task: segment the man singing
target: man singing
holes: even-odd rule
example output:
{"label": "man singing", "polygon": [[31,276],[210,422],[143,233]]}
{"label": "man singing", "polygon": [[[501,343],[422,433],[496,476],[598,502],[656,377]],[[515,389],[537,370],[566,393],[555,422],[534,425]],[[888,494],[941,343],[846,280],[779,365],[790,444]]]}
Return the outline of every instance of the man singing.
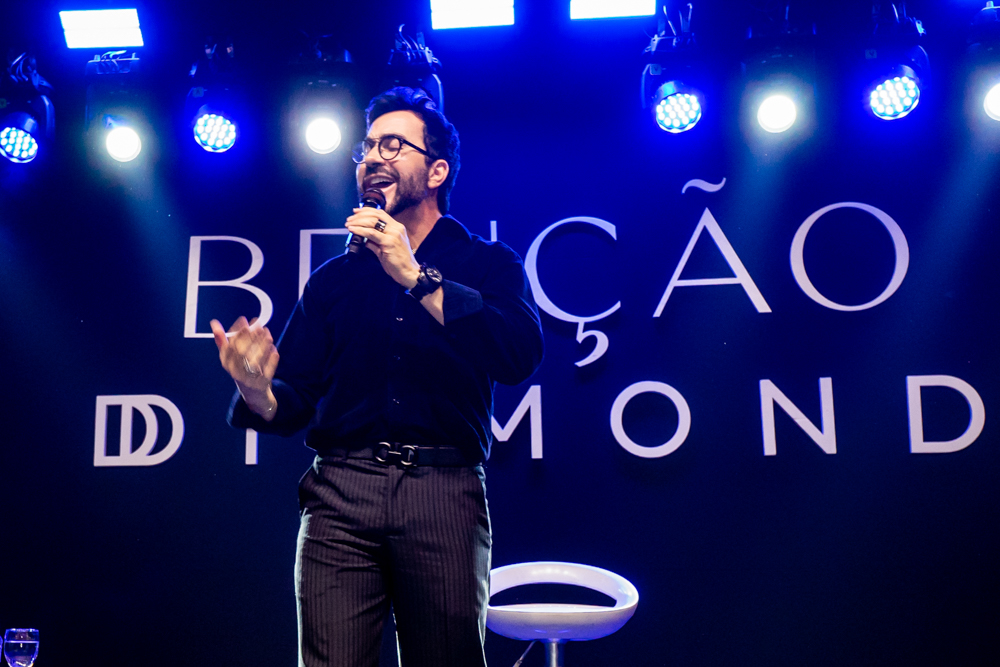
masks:
{"label": "man singing", "polygon": [[366,240],[360,253],[336,257],[313,272],[276,348],[268,330],[237,319],[228,337],[217,320],[211,323],[222,364],[238,385],[229,420],[236,427],[289,436],[308,425],[306,444],[318,454],[299,486],[301,517],[296,563],[300,666],[367,667],[377,666],[381,633],[391,603],[394,612],[402,667],[485,666],[483,647],[491,542],[482,464],[489,454],[494,383],[517,384],[528,378],[541,362],[543,346],[539,317],[519,256],[503,244],[484,241],[445,213],[459,167],[458,132],[423,92],[398,87],[373,99],[367,110],[368,135],[354,150],[359,191],[377,188],[385,194],[386,209],[359,208],[345,221],[349,232]]}

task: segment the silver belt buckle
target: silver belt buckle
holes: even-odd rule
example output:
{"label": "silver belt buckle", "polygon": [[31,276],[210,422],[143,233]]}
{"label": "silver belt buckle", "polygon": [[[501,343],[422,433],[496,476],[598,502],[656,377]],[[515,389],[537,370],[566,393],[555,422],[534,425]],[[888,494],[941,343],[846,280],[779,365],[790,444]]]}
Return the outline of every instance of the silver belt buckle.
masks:
{"label": "silver belt buckle", "polygon": [[399,457],[400,464],[405,467],[413,467],[417,465],[417,460],[418,450],[416,446],[408,445],[401,446],[398,450],[393,447],[399,447],[398,443],[379,442],[374,454],[375,461],[384,464],[389,464],[392,457]]}

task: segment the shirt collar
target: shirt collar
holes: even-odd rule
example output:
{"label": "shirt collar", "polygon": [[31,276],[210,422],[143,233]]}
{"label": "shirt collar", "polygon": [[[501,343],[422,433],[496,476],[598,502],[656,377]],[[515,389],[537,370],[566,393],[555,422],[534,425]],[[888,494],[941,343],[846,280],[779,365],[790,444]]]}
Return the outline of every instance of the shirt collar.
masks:
{"label": "shirt collar", "polygon": [[471,241],[471,236],[468,230],[459,222],[451,216],[445,215],[438,220],[418,248],[418,253],[423,257],[436,254],[454,243],[467,243]]}

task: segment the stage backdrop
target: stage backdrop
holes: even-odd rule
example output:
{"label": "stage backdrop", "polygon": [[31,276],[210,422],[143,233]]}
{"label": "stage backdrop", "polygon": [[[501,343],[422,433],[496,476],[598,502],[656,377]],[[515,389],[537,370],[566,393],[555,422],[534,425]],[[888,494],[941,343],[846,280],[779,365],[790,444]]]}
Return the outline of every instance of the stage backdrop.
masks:
{"label": "stage backdrop", "polygon": [[[452,211],[472,232],[507,243],[524,258],[546,330],[546,360],[531,380],[497,390],[493,451],[486,469],[496,565],[560,559],[613,569],[637,585],[641,598],[634,618],[615,636],[567,648],[567,664],[696,665],[976,664],[997,659],[1000,384],[995,332],[999,133],[975,116],[974,85],[959,56],[972,3],[933,3],[923,19],[933,29],[935,84],[905,121],[884,124],[864,114],[856,71],[867,8],[863,2],[815,11],[819,30],[815,102],[796,137],[762,137],[741,119],[740,36],[752,10],[738,3],[699,3],[708,67],[704,121],[693,132],[672,136],[657,130],[639,104],[640,54],[656,24],[648,18],[571,25],[559,3],[519,3],[515,27],[430,33],[426,37],[444,64],[446,111],[462,134],[462,163]],[[17,9],[16,20],[39,20],[34,31],[4,27],[9,44],[35,48],[43,74],[57,85],[58,140],[51,159],[0,170],[0,319],[2,330],[0,625],[41,629],[40,665],[291,665],[296,657],[293,581],[297,481],[313,457],[301,442],[233,430],[223,421],[233,384],[219,367],[207,322],[257,315],[280,333],[309,271],[343,250],[343,221],[356,198],[348,153],[314,156],[288,135],[289,88],[281,49],[298,26],[332,26],[361,62],[382,64],[397,23],[427,29],[427,7],[391,2],[342,16],[337,5],[245,16],[232,7],[240,57],[254,73],[237,146],[212,156],[195,147],[181,113],[186,71],[203,37],[185,14],[195,3],[149,5],[149,66],[157,75],[145,115],[155,132],[133,164],[109,164],[83,137],[83,58],[62,48],[52,7]],[[525,646],[490,633],[486,652],[492,665],[512,665]],[[541,665],[538,649],[524,664]]]}

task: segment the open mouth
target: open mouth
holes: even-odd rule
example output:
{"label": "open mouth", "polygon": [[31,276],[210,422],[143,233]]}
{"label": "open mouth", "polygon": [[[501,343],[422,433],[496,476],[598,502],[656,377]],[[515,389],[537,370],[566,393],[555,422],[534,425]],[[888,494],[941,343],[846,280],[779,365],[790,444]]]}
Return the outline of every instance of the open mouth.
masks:
{"label": "open mouth", "polygon": [[368,177],[364,181],[364,189],[369,189],[373,188],[384,189],[394,184],[395,182],[392,178],[386,175],[379,174]]}

